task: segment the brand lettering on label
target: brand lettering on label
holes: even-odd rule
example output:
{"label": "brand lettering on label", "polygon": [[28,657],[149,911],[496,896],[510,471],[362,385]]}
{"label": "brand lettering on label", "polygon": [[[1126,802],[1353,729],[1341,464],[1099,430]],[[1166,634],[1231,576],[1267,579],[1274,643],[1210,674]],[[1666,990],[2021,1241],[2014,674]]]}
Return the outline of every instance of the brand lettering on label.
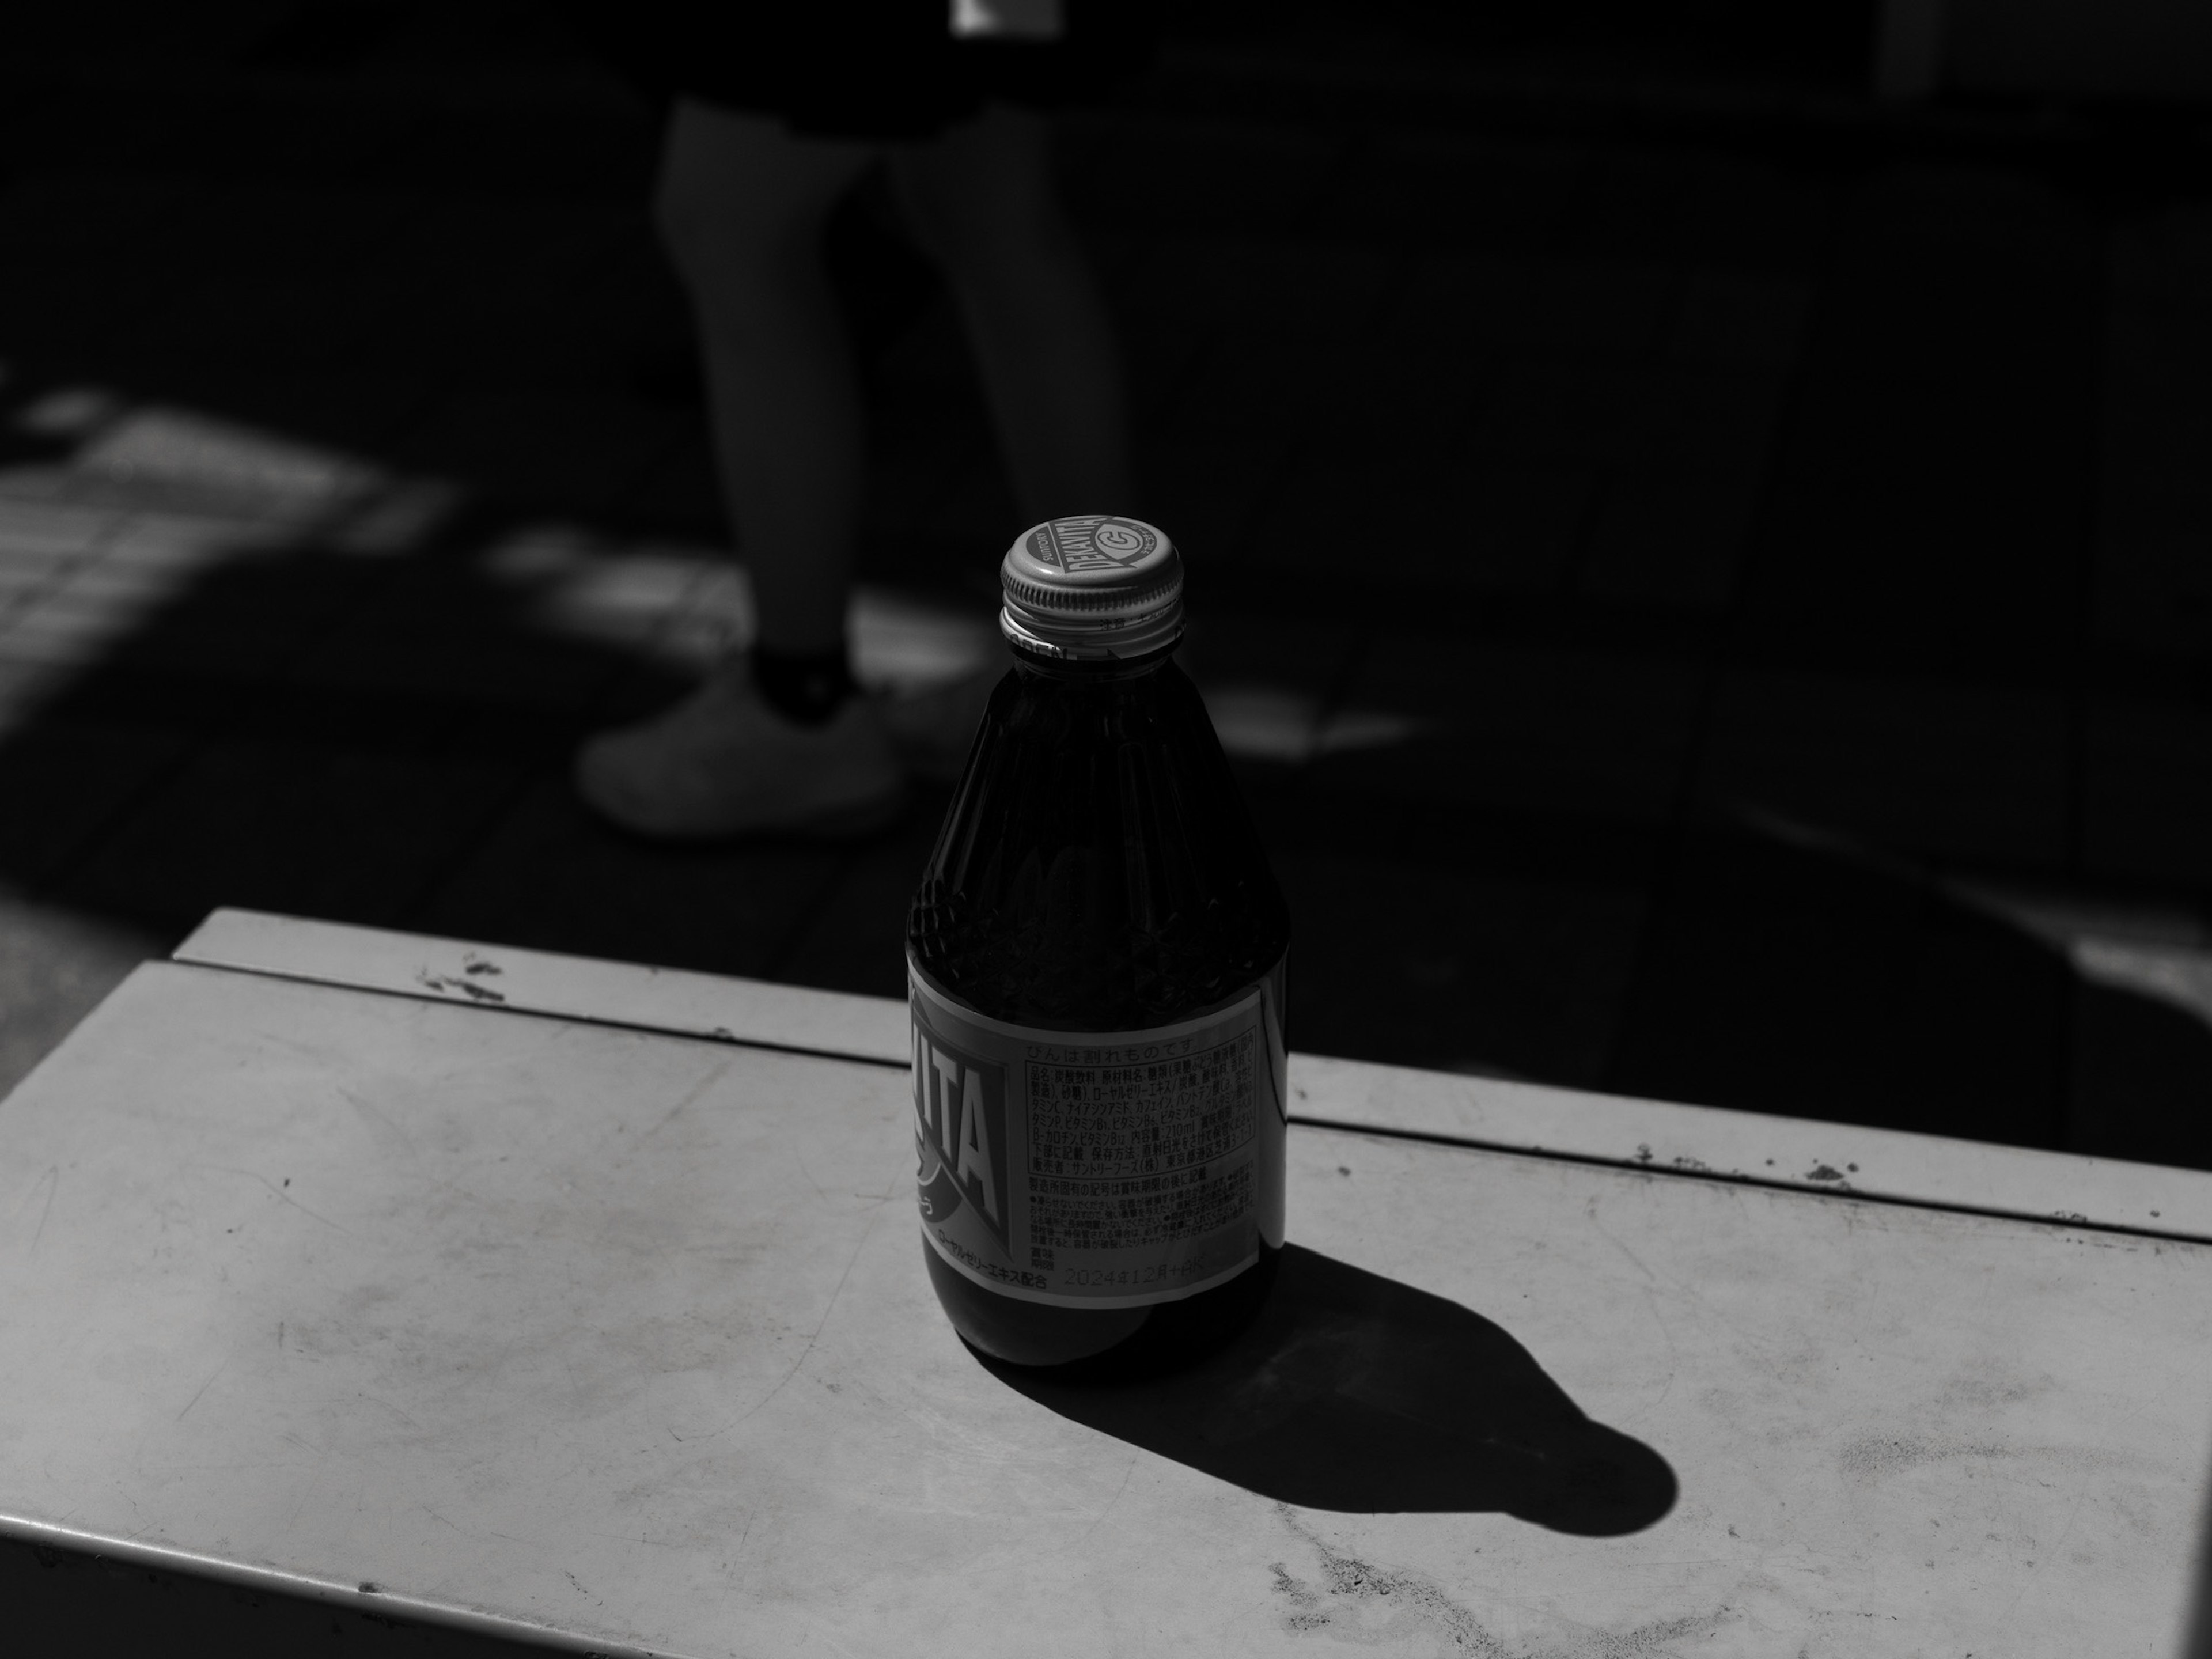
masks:
{"label": "brand lettering on label", "polygon": [[960,1068],[957,1060],[945,1051],[932,1049],[931,1062],[939,1083],[933,1092],[934,1112],[940,1149],[949,1158],[954,1149],[954,1131],[951,1103],[959,1085]]}
{"label": "brand lettering on label", "polygon": [[1152,550],[1156,544],[1153,535],[1140,526],[1109,518],[1079,518],[1052,521],[1030,538],[1030,550],[1039,561],[1072,572],[1103,568],[1122,568],[1134,565]]}
{"label": "brand lettering on label", "polygon": [[941,1220],[964,1203],[977,1211],[1002,1246],[1006,1244],[1007,1194],[1002,1150],[1006,1146],[1006,1068],[969,1055],[924,1027],[918,1017],[914,1023],[913,1094],[923,1210],[933,1220]]}
{"label": "brand lettering on label", "polygon": [[972,1067],[964,1075],[961,1130],[955,1176],[964,1190],[978,1191],[988,1217],[995,1223],[1001,1219],[994,1187],[995,1179],[992,1143],[980,1076]]}

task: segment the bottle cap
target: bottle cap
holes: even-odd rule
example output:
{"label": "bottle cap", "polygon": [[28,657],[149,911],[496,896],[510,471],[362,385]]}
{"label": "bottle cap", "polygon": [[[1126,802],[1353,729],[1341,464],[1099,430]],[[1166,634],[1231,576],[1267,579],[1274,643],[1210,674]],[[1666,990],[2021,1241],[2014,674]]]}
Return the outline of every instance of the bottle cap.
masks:
{"label": "bottle cap", "polygon": [[1016,647],[1050,657],[1084,659],[1126,659],[1172,646],[1183,632],[1182,559],[1166,533],[1143,521],[1115,515],[1090,514],[1052,519],[1018,537],[1002,561],[1001,630]]}

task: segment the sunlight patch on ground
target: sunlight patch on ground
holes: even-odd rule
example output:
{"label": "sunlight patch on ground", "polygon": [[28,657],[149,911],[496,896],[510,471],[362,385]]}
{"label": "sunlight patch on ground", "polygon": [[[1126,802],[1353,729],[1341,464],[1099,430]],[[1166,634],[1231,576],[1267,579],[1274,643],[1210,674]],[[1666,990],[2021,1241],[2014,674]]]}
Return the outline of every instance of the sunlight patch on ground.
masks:
{"label": "sunlight patch on ground", "polygon": [[1392,746],[1416,739],[1426,732],[1431,723],[1413,717],[1382,711],[1355,709],[1325,711],[1320,696],[1259,683],[1206,687],[1204,696],[1224,749],[1237,757],[1297,765],[1334,754]]}
{"label": "sunlight patch on ground", "polygon": [[2183,947],[2148,945],[2139,941],[2085,938],[2072,942],[2069,953],[2076,971],[2091,982],[2134,993],[2180,1009],[2212,1028],[2212,952]]}
{"label": "sunlight patch on ground", "polygon": [[2181,909],[2129,905],[1993,883],[1931,875],[1844,835],[1813,826],[1759,807],[1738,806],[1745,823],[1791,844],[1844,860],[1888,868],[1901,880],[1925,880],[1955,902],[1996,918],[2064,957],[2082,981],[2160,1000],[2212,1026],[2212,940],[2199,917]]}
{"label": "sunlight patch on ground", "polygon": [[[719,549],[604,538],[574,525],[550,524],[528,527],[485,550],[478,562],[487,574],[523,594],[523,613],[533,625],[558,635],[635,647],[673,666],[702,671],[722,653],[744,647],[753,635],[754,613],[749,580],[742,568]],[[854,594],[852,631],[855,672],[864,684],[908,693],[950,683],[998,660],[1000,647],[988,609],[971,602],[951,603],[866,585]]]}
{"label": "sunlight patch on ground", "polygon": [[1986,884],[1947,881],[1948,890],[1972,905],[1998,914],[2021,929],[2062,951],[2084,981],[2135,994],[2181,1010],[2212,1027],[2212,940],[2199,917],[2174,908],[2125,906]]}
{"label": "sunlight patch on ground", "polygon": [[15,419],[19,429],[38,435],[77,440],[70,469],[81,475],[116,483],[185,486],[219,495],[253,498],[265,512],[285,507],[314,513],[366,495],[391,482],[386,471],[349,453],[198,410],[154,404],[130,404],[118,392],[91,385],[52,390],[27,406]]}
{"label": "sunlight patch on ground", "polygon": [[[121,641],[187,592],[213,568],[289,544],[293,530],[258,519],[212,517],[163,513],[133,514],[109,523],[65,560],[52,562],[42,580],[0,612],[0,653],[16,660],[79,663]],[[0,557],[21,572],[37,568],[37,561],[15,557],[5,527],[13,503],[0,502]]]}
{"label": "sunlight patch on ground", "polygon": [[[339,555],[399,556],[422,550],[465,495],[451,480],[398,475],[365,458],[209,412],[131,399],[112,388],[87,383],[49,388],[11,414],[17,431],[65,447],[66,453],[0,469],[0,662],[77,669],[125,645],[220,566],[243,560]],[[467,556],[478,576],[512,596],[516,623],[553,636],[594,642],[696,673],[750,641],[755,627],[750,587],[742,567],[719,547],[614,536],[572,521],[550,520],[521,526]],[[1006,651],[988,603],[862,585],[854,593],[851,618],[855,672],[864,684],[903,696],[926,692],[1003,665]],[[1239,757],[1297,765],[1332,755],[1403,744],[1425,733],[1430,722],[1387,711],[1331,708],[1311,695],[1266,683],[1208,686],[1206,698],[1225,750]]]}

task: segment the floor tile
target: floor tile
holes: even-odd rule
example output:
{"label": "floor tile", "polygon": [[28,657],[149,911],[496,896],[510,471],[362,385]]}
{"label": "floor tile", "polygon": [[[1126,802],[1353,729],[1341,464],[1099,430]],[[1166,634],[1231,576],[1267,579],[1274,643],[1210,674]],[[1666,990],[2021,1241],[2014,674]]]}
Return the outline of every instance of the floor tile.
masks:
{"label": "floor tile", "polygon": [[1140,434],[1134,468],[1146,505],[1145,516],[1162,526],[1190,558],[1234,566],[1250,554],[1254,526],[1282,483],[1291,454],[1291,439],[1285,434],[1259,432],[1204,443],[1171,428],[1146,441]]}
{"label": "floor tile", "polygon": [[945,487],[911,526],[929,539],[972,547],[978,566],[993,565],[1010,544],[1034,522],[1020,506],[995,447],[980,447],[945,478]]}
{"label": "floor tile", "polygon": [[1346,234],[1383,236],[1413,244],[1529,252],[1553,246],[1581,204],[1590,164],[1585,152],[1574,145],[1410,129],[1383,131],[1369,144],[1328,199],[1326,223]]}
{"label": "floor tile", "polygon": [[[120,389],[166,408],[197,413],[222,423],[266,434],[288,444],[377,465],[408,427],[430,411],[445,390],[442,377],[372,371],[341,374],[253,368],[233,361],[187,362],[157,357],[142,361],[145,377],[126,380]],[[131,370],[141,363],[118,365]]]}
{"label": "floor tile", "polygon": [[1600,211],[1574,226],[1573,245],[1588,254],[1602,255],[1611,246],[1650,258],[1706,261],[1789,277],[1815,272],[1828,262],[1834,231],[1835,204],[1832,176],[1808,169],[1793,170],[1780,160],[1738,149],[1690,154],[1665,194],[1664,213],[1627,216]]}
{"label": "floor tile", "polygon": [[864,994],[902,999],[906,994],[905,939],[908,911],[950,801],[947,791],[922,791],[907,821],[889,836],[855,850],[795,937],[777,955],[767,971],[780,981]]}
{"label": "floor tile", "polygon": [[2074,981],[2063,956],[2007,924],[1948,900],[1911,872],[1803,844],[1741,834],[1689,838],[1656,896],[1605,1085],[1613,1091],[1730,1108],[2039,1146],[2057,1146],[2063,1135],[2068,1088],[2065,1030]]}
{"label": "floor tile", "polygon": [[1475,638],[1461,642],[1387,635],[1376,641],[1345,687],[1345,704],[1409,716],[1418,724],[1403,743],[1327,757],[1312,767],[1314,787],[1453,803],[1469,808],[1483,804],[1632,818],[1661,818],[1674,810],[1682,792],[1698,690],[1698,673],[1686,665],[1666,660],[1613,658],[1589,652],[1512,645]]}
{"label": "floor tile", "polygon": [[1250,615],[1236,603],[1240,594],[1230,582],[1211,583],[1201,571],[1189,579],[1185,592],[1190,609],[1188,635],[1176,659],[1180,668],[1203,686],[1267,684],[1286,687],[1318,696],[1334,696],[1360,649],[1364,630],[1338,619],[1279,616],[1262,618]]}
{"label": "floor tile", "polygon": [[306,553],[275,556],[226,546],[227,527],[218,523],[206,542],[167,532],[127,543],[121,536],[98,557],[82,562],[40,599],[19,610],[0,637],[0,654],[92,665],[125,659],[137,664],[205,659],[235,675],[276,675],[312,645],[338,616],[359,603],[381,573],[361,565]]}
{"label": "floor tile", "polygon": [[1192,626],[1177,656],[1177,664],[1201,689],[1218,737],[1232,761],[1245,768],[1296,769],[1326,753],[1350,747],[1364,738],[1388,737],[1389,726],[1377,732],[1372,711],[1345,709],[1340,702],[1341,682],[1360,647],[1360,635],[1343,626],[1207,612],[1206,591],[1194,587]]}
{"label": "floor tile", "polygon": [[0,268],[0,349],[11,360],[55,362],[100,349],[122,331],[130,319],[146,316],[164,306],[167,298],[149,270],[135,265],[92,265],[49,254],[40,263],[17,260]]}
{"label": "floor tile", "polygon": [[0,740],[42,720],[50,705],[69,688],[74,678],[67,669],[43,663],[4,660],[4,651],[0,651]]}
{"label": "floor tile", "polygon": [[359,363],[363,355],[360,345],[376,317],[383,298],[378,279],[366,271],[284,281],[263,274],[245,281],[231,271],[198,272],[183,270],[173,300],[159,314],[121,329],[103,343],[109,355],[119,360],[172,358],[187,349],[198,362],[299,372]]}
{"label": "floor tile", "polygon": [[200,222],[199,202],[210,188],[207,182],[109,171],[68,171],[27,167],[9,179],[0,197],[0,236],[17,256],[73,256],[89,264],[131,247],[188,243]]}
{"label": "floor tile", "polygon": [[617,503],[623,520],[665,532],[709,538],[727,537],[726,519],[707,438],[696,424],[692,424],[644,471],[629,494]]}
{"label": "floor tile", "polygon": [[1592,1086],[1602,1075],[1644,908],[1634,892],[1547,887],[1401,864],[1328,858],[1287,858],[1275,863],[1293,915],[1289,1033],[1294,1047],[1312,1052],[1524,1077],[1571,1086]]}
{"label": "floor tile", "polygon": [[1600,485],[1595,467],[1558,459],[1517,465],[1476,453],[1466,444],[1449,459],[1347,464],[1318,457],[1286,471],[1259,520],[1254,540],[1269,564],[1316,578],[1329,576],[1378,594],[1553,593],[1569,588]]}
{"label": "floor tile", "polygon": [[5,474],[0,474],[0,562],[64,563],[97,548],[114,530],[121,516],[111,509],[78,507],[69,503],[13,498],[5,492]]}
{"label": "floor tile", "polygon": [[1650,353],[1662,342],[1681,284],[1678,273],[1668,264],[1632,260],[1574,259],[1557,256],[1460,254],[1427,256],[1416,264],[1392,319],[1393,330],[1415,341],[1467,336],[1510,351],[1612,356]]}
{"label": "floor tile", "polygon": [[426,580],[398,587],[338,623],[291,672],[301,684],[442,698],[456,704],[507,705],[580,712],[599,700],[632,663],[635,649],[533,623],[526,605],[472,589]]}
{"label": "floor tile", "polygon": [[1534,457],[1587,462],[1628,458],[1665,429],[1669,412],[1667,396],[1675,378],[1629,356],[1511,356],[1499,358],[1489,372],[1474,428],[1474,443],[1486,453],[1503,457]]}
{"label": "floor tile", "polygon": [[1750,546],[1764,484],[1763,456],[1687,457],[1653,455],[1611,468],[1597,485],[1588,543],[1575,575],[1579,591],[1595,599],[1718,616],[1728,609]]}
{"label": "floor tile", "polygon": [[638,486],[655,462],[673,448],[689,424],[659,410],[602,395],[519,392],[492,389],[458,391],[436,411],[409,432],[393,457],[404,468],[456,478],[472,489],[535,507],[604,514]]}
{"label": "floor tile", "polygon": [[1295,131],[1258,130],[1225,120],[1159,120],[1116,134],[1115,140],[1072,172],[1065,185],[1072,204],[1080,216],[1115,226],[1139,224],[1219,229],[1225,226],[1265,228],[1296,221],[1325,194],[1340,162],[1337,148],[1324,136]]}
{"label": "floor tile", "polygon": [[190,735],[179,732],[75,719],[52,712],[51,699],[46,710],[0,734],[0,799],[11,804],[0,816],[0,888],[31,891],[81,856],[181,765],[194,745]]}
{"label": "floor tile", "polygon": [[2069,1149],[2094,1156],[2212,1170],[2212,1030],[2201,1018],[2160,1001],[2084,981],[2076,983],[2069,1032],[2069,1092],[2064,1142]]}
{"label": "floor tile", "polygon": [[1908,378],[1945,373],[1969,375],[1978,384],[2034,387],[2061,365],[2071,387],[2071,363],[2091,349],[2098,252],[2094,226],[2081,204],[2023,173],[1966,166],[1909,164],[1867,176],[1839,228],[1838,264],[1814,327],[1821,348],[1874,374]]}
{"label": "floor tile", "polygon": [[1789,370],[1800,358],[1816,290],[1808,279],[1705,264],[1685,270],[1665,337],[1665,353],[1677,362],[1733,365],[1779,371]]}
{"label": "floor tile", "polygon": [[[610,204],[643,200],[649,191],[659,155],[657,113],[623,88],[611,88],[613,97],[595,97],[588,117],[572,104],[561,120],[517,121],[501,112],[477,112],[452,105],[417,123],[404,138],[415,168],[435,167],[451,191],[501,196],[571,198]],[[532,21],[557,22],[552,14],[523,14]]]}
{"label": "floor tile", "polygon": [[407,917],[406,926],[451,936],[740,975],[765,976],[821,904],[854,855],[840,849],[788,845],[669,848],[627,837],[592,818],[562,775],[541,779],[443,879],[434,896]]}
{"label": "floor tile", "polygon": [[2212,712],[2202,708],[2097,696],[2089,702],[2085,725],[2081,805],[2082,862],[2092,878],[2203,893],[2212,887]]}
{"label": "floor tile", "polygon": [[2212,567],[2203,556],[2206,525],[2212,525],[2212,324],[2204,299],[2212,292],[2212,236],[2188,236],[2190,221],[2168,214],[2116,225],[2111,240],[2098,437],[2095,623],[2097,641],[2107,649],[2171,658],[2200,655],[2212,641]]}
{"label": "floor tile", "polygon": [[187,927],[221,904],[378,925],[399,925],[423,892],[465,854],[519,781],[512,768],[496,763],[352,754],[315,744],[222,741],[212,744],[137,809],[54,893],[58,902],[96,905],[105,912],[156,927]]}
{"label": "floor tile", "polygon": [[176,941],[174,933],[28,902],[0,889],[0,1100],[141,962],[166,954]]}
{"label": "floor tile", "polygon": [[1216,232],[1177,240],[1170,273],[1178,314],[1194,314],[1218,325],[1242,353],[1239,362],[1278,362],[1281,378],[1294,378],[1310,353],[1333,351],[1348,342],[1364,340],[1380,322],[1406,263],[1393,249],[1327,242],[1283,234],[1232,237]]}
{"label": "floor tile", "polygon": [[1954,670],[1967,663],[2063,677],[2083,630],[2081,600],[2090,503],[2091,436],[2084,401],[2063,384],[1994,398],[1966,380],[1883,380],[1832,357],[1809,367],[1780,447],[1746,584],[1742,635],[1783,656],[1812,652]]}
{"label": "floor tile", "polygon": [[[635,325],[616,307],[591,301],[629,267],[622,258],[644,234],[639,206],[487,197],[436,199],[424,215],[406,222],[365,275],[377,281],[380,300],[352,343],[347,361],[362,368],[482,366],[528,384],[530,350],[553,365],[576,349],[607,356]],[[641,296],[651,306],[659,296],[649,289]]]}
{"label": "floor tile", "polygon": [[1723,808],[1772,813],[1885,849],[1991,869],[2060,872],[2070,854],[2073,720],[2068,700],[2058,695],[1996,687],[1741,670],[1724,677],[1716,692],[1698,787],[1704,799]]}

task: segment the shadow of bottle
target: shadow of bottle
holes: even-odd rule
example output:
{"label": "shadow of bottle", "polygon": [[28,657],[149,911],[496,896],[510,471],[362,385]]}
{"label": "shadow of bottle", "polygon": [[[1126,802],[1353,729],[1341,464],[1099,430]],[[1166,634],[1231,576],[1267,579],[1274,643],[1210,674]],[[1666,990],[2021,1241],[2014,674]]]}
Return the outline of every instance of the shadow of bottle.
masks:
{"label": "shadow of bottle", "polygon": [[1252,1326],[1194,1367],[1165,1376],[1126,1381],[1079,1381],[982,1360],[1007,1385],[1061,1415],[1270,1498],[1305,1508],[1349,1511],[1502,1511],[1560,1533],[1613,1536],[1648,1528],[1672,1508],[1678,1486],[1670,1465],[1648,1445],[1589,1419],[1504,1329],[1461,1305],[1292,1244],[1284,1251],[1273,1296]]}

